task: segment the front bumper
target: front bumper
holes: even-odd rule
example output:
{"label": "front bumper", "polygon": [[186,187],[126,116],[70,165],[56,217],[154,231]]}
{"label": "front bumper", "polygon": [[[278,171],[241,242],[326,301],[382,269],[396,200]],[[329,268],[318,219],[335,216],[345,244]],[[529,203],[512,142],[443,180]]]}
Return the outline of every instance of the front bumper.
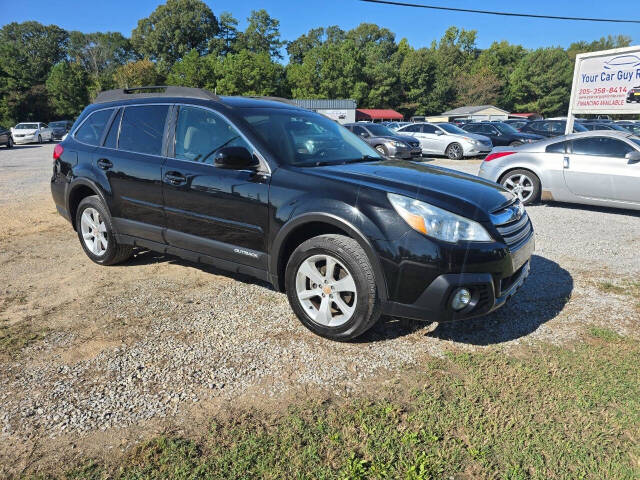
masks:
{"label": "front bumper", "polygon": [[[448,273],[437,276],[424,290],[412,304],[388,301],[383,306],[383,311],[385,315],[423,321],[434,321],[441,322],[468,319],[488,314],[503,306],[519,289],[524,283],[530,272],[530,259],[535,247],[534,235],[529,240],[505,259],[506,263],[513,267],[504,274],[471,272],[467,273]],[[471,303],[458,312],[451,308],[451,300],[455,291],[462,286],[471,292]]]}
{"label": "front bumper", "polygon": [[410,148],[389,147],[389,152],[390,156],[397,158],[404,159],[409,159],[419,157],[422,155],[422,150],[420,146]]}
{"label": "front bumper", "polygon": [[13,136],[14,144],[24,144],[37,142],[37,137],[35,136],[29,136],[19,137]]}
{"label": "front bumper", "polygon": [[464,148],[464,156],[477,156],[487,154],[492,150],[493,146],[483,145],[471,145]]}

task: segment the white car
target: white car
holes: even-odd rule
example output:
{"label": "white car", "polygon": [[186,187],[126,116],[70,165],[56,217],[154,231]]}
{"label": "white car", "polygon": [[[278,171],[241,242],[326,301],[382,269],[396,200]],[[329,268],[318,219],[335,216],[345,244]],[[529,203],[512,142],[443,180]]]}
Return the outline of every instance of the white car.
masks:
{"label": "white car", "polygon": [[47,124],[40,122],[27,122],[25,123],[20,123],[11,129],[14,144],[38,143],[42,143],[45,141],[53,142],[53,132],[51,128],[49,128]]}
{"label": "white car", "polygon": [[397,130],[397,134],[414,136],[420,143],[423,154],[428,154],[445,155],[452,159],[458,160],[464,157],[477,156],[483,154],[489,153],[493,147],[491,140],[488,137],[467,132],[450,123],[415,123],[403,127]]}

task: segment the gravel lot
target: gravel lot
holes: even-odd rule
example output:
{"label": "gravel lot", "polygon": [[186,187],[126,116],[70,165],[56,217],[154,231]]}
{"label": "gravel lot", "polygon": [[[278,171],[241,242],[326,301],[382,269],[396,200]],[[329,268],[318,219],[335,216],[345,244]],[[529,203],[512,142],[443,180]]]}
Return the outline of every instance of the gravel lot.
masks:
{"label": "gravel lot", "polygon": [[[607,285],[623,286],[640,278],[640,215],[636,212],[554,204],[535,206],[528,209],[536,230],[537,247],[529,280],[510,304],[488,317],[463,323],[433,324],[385,319],[357,343],[334,343],[315,336],[302,327],[289,308],[286,296],[252,280],[148,252],[141,252],[125,266],[99,267],[85,257],[71,227],[56,213],[48,189],[53,145],[0,149],[0,323],[0,328],[31,335],[30,344],[16,353],[0,355],[0,476],[14,474],[38,459],[55,457],[55,451],[78,445],[85,451],[124,447],[133,438],[143,438],[160,429],[187,425],[224,408],[225,402],[260,403],[295,395],[303,398],[321,392],[345,397],[371,388],[394,372],[418,368],[424,356],[441,355],[452,348],[474,350],[498,346],[508,351],[533,342],[563,343],[580,341],[587,326],[603,326],[632,337],[640,334],[640,303],[621,289],[610,290]],[[434,164],[476,174],[480,161],[428,160]]]}

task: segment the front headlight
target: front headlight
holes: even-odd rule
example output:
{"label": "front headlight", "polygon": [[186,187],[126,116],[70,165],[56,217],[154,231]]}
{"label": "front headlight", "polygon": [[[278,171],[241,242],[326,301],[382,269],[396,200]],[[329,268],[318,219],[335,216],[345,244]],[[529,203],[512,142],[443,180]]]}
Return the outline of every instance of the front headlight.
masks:
{"label": "front headlight", "polygon": [[389,141],[388,144],[396,148],[401,148],[405,146],[405,144],[401,142],[397,141]]}
{"label": "front headlight", "polygon": [[468,137],[463,137],[463,139],[474,145],[479,145],[481,142],[472,138]]}
{"label": "front headlight", "polygon": [[415,230],[419,232],[446,242],[455,243],[459,241],[469,241],[488,242],[493,240],[487,231],[479,223],[421,201],[400,195],[388,193],[388,199],[398,214]]}

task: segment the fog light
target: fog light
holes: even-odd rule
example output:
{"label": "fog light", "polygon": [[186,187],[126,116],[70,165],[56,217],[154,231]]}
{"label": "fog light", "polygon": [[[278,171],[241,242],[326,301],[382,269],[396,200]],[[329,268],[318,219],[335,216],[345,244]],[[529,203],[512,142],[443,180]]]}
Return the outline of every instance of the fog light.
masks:
{"label": "fog light", "polygon": [[471,300],[471,295],[470,291],[464,288],[460,288],[455,291],[451,301],[451,306],[454,310],[459,311],[468,306]]}

